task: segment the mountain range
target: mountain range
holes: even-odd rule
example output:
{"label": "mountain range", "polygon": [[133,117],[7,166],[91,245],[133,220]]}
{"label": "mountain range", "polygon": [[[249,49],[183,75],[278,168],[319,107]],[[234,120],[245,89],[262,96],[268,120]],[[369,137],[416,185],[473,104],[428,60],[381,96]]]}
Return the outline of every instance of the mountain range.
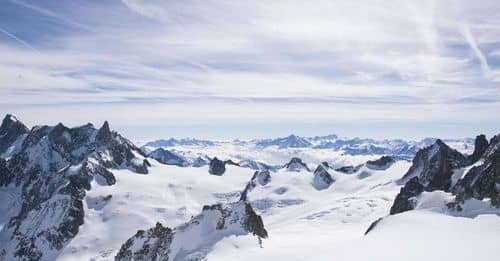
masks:
{"label": "mountain range", "polygon": [[0,128],[0,260],[271,260],[277,258],[288,260],[303,260],[308,257],[317,260],[440,260],[444,258],[456,260],[496,260],[500,231],[500,135],[487,139],[483,134],[468,140],[425,139],[417,142],[398,140],[347,139],[332,135],[317,137],[301,137],[293,135],[284,138],[226,142],[189,139],[156,141],[140,147],[113,130],[106,121],[99,128],[91,124],[76,127],[39,125],[29,128],[13,115],[5,115]]}

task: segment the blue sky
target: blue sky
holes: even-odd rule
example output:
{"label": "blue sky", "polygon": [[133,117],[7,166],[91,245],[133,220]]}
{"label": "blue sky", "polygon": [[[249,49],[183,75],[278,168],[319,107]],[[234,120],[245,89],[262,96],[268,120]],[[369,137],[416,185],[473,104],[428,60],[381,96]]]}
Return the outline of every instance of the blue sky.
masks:
{"label": "blue sky", "polygon": [[473,136],[480,131],[492,136],[500,131],[500,4],[496,1],[265,1],[214,1],[208,0],[162,1],[158,0],[88,1],[48,1],[0,0],[0,112],[15,114],[29,124],[52,124],[60,121],[72,125],[109,120],[114,128],[137,140],[164,137],[243,138],[285,135],[291,132],[302,135],[317,135],[332,133],[355,136],[419,138],[426,136],[453,137]]}

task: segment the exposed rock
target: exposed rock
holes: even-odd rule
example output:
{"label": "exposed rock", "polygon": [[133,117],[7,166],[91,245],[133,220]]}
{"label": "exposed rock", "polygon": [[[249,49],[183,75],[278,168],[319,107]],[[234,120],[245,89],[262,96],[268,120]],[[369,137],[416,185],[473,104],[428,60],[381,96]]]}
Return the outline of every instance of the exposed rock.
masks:
{"label": "exposed rock", "polygon": [[225,166],[226,162],[220,160],[216,157],[214,157],[210,162],[209,166],[209,170],[208,170],[210,174],[215,175],[221,176],[222,175],[225,173],[226,168]]}
{"label": "exposed rock", "polygon": [[3,120],[0,129],[0,155],[6,152],[16,141],[19,138],[24,134],[25,134],[29,131],[27,127],[21,122],[11,114],[7,114]]}
{"label": "exposed rock", "polygon": [[308,170],[306,171],[310,172],[310,170],[306,164],[299,158],[295,157],[293,157],[284,167],[289,171],[299,172],[303,170]]}
{"label": "exposed rock", "polygon": [[106,120],[103,125],[99,130],[97,133],[96,138],[96,142],[101,143],[105,143],[109,142],[112,137],[112,134],[110,129],[109,124]]}
{"label": "exposed rock", "polygon": [[[7,160],[0,160],[0,186],[17,186],[21,192],[22,203],[19,213],[10,219],[0,232],[0,238],[10,238],[9,242],[3,242],[0,248],[4,260],[49,260],[54,259],[58,252],[78,233],[79,227],[83,223],[84,210],[82,201],[94,178],[101,185],[111,185],[115,183],[115,176],[107,169],[112,168],[127,168],[134,170],[141,168],[141,172],[148,172],[138,150],[132,143],[109,129],[106,122],[102,129],[97,130],[90,124],[74,128],[68,128],[61,124],[54,126],[36,126],[26,133],[18,150]],[[6,136],[1,136],[0,141],[5,142]],[[18,126],[25,126],[17,122]]]}
{"label": "exposed rock", "polygon": [[174,152],[161,148],[159,148],[148,154],[148,157],[155,159],[161,163],[169,165],[174,165],[182,167],[186,167],[190,165],[189,161],[184,157]]}
{"label": "exposed rock", "polygon": [[333,177],[331,175],[328,170],[328,167],[323,164],[319,164],[315,171],[314,170],[314,175],[312,184],[315,189],[319,190],[323,190],[329,188],[331,184],[335,181]]}
{"label": "exposed rock", "polygon": [[357,172],[363,165],[362,163],[361,165],[353,166],[345,166],[335,169],[335,171],[342,172],[346,174],[352,174]]}
{"label": "exposed rock", "polygon": [[475,140],[474,151],[468,158],[469,164],[473,164],[480,159],[488,147],[489,144],[485,136],[485,135],[480,134],[482,135],[478,135]]}
{"label": "exposed rock", "polygon": [[373,170],[385,170],[389,168],[395,161],[392,157],[388,156],[382,156],[382,157],[376,160],[368,161],[366,163],[366,167]]}
{"label": "exposed rock", "polygon": [[263,171],[258,171],[257,174],[257,182],[262,186],[264,186],[268,184],[271,180],[271,175],[269,171],[265,170]]}
{"label": "exposed rock", "polygon": [[173,258],[169,258],[170,250],[170,246],[172,243],[173,236],[172,229],[165,227],[160,223],[158,222],[155,227],[148,230],[149,231],[140,230],[131,238],[124,243],[115,258],[115,260],[129,261],[136,260],[142,260],[146,261],[153,260],[163,260],[161,261],[173,260]]}
{"label": "exposed rock", "polygon": [[424,190],[424,186],[420,183],[418,177],[414,177],[408,181],[405,186],[401,188],[400,193],[396,197],[392,206],[390,210],[391,215],[400,213],[411,210],[415,208],[416,201],[416,197],[421,194]]}
{"label": "exposed rock", "polygon": [[401,180],[404,184],[405,183],[414,177],[418,177],[419,182],[424,186],[427,191],[441,190],[446,191],[450,191],[452,182],[451,178],[454,169],[458,169],[466,166],[468,162],[466,157],[459,152],[449,147],[439,139],[437,139],[434,145],[422,149],[418,152],[413,160],[413,164]]}
{"label": "exposed rock", "polygon": [[475,166],[470,169],[463,178],[459,180],[453,189],[453,192],[456,196],[456,203],[462,203],[466,200],[472,198],[482,200],[488,197],[491,201],[491,204],[496,207],[500,207],[500,140],[491,139],[493,143],[489,145],[494,149],[489,150],[485,156],[481,165]]}
{"label": "exposed rock", "polygon": [[259,184],[263,186],[267,185],[271,180],[271,176],[269,171],[265,170],[266,171],[255,171],[253,176],[244,189],[241,194],[240,199],[242,201],[246,201],[248,193],[251,191]]}
{"label": "exposed rock", "polygon": [[227,205],[218,204],[210,206],[204,206],[202,212],[198,215],[194,217],[188,222],[172,229],[163,226],[158,222],[154,228],[145,231],[139,230],[135,235],[124,243],[115,258],[116,261],[143,260],[160,260],[164,261],[173,260],[204,260],[210,247],[214,245],[223,238],[232,235],[245,235],[250,233],[257,236],[259,240],[268,236],[260,216],[256,214],[249,203],[240,201],[235,203],[231,203]]}
{"label": "exposed rock", "polygon": [[10,171],[7,166],[7,161],[2,158],[0,158],[0,186],[4,186],[9,184],[11,181],[13,177]]}
{"label": "exposed rock", "polygon": [[371,223],[367,230],[365,231],[364,235],[366,235],[370,232],[377,226],[379,222],[383,220],[383,218],[378,218],[378,219]]}

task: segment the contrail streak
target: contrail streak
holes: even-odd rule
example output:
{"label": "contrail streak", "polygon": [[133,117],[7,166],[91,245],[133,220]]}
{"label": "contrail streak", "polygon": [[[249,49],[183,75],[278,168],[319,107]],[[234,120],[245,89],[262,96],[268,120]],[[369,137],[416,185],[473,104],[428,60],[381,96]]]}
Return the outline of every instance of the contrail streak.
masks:
{"label": "contrail streak", "polygon": [[21,39],[9,32],[1,28],[0,27],[0,32],[1,32],[8,36],[12,39],[23,45],[28,48],[34,51],[39,52],[38,50],[31,45],[25,41]]}

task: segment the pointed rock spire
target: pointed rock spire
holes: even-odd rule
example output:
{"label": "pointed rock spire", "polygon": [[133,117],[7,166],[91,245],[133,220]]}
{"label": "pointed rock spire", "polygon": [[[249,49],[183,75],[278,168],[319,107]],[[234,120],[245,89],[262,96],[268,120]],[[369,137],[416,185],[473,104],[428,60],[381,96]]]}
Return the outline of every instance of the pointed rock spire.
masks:
{"label": "pointed rock spire", "polygon": [[96,136],[96,141],[101,142],[105,142],[109,141],[112,137],[112,134],[110,129],[109,124],[106,120],[99,130]]}
{"label": "pointed rock spire", "polygon": [[297,157],[293,157],[284,167],[288,170],[286,171],[292,171],[299,172],[302,170],[307,170],[309,173],[310,171],[310,170],[307,165],[301,159]]}
{"label": "pointed rock spire", "polygon": [[485,135],[481,134],[482,135],[478,135],[475,140],[474,151],[469,157],[469,164],[472,164],[479,160],[484,153],[488,147],[489,144],[487,139],[486,139]]}
{"label": "pointed rock spire", "polygon": [[328,170],[328,166],[322,163],[323,164],[319,164],[314,173],[313,183],[312,184],[315,189],[320,190],[327,189],[335,180],[331,175]]}

